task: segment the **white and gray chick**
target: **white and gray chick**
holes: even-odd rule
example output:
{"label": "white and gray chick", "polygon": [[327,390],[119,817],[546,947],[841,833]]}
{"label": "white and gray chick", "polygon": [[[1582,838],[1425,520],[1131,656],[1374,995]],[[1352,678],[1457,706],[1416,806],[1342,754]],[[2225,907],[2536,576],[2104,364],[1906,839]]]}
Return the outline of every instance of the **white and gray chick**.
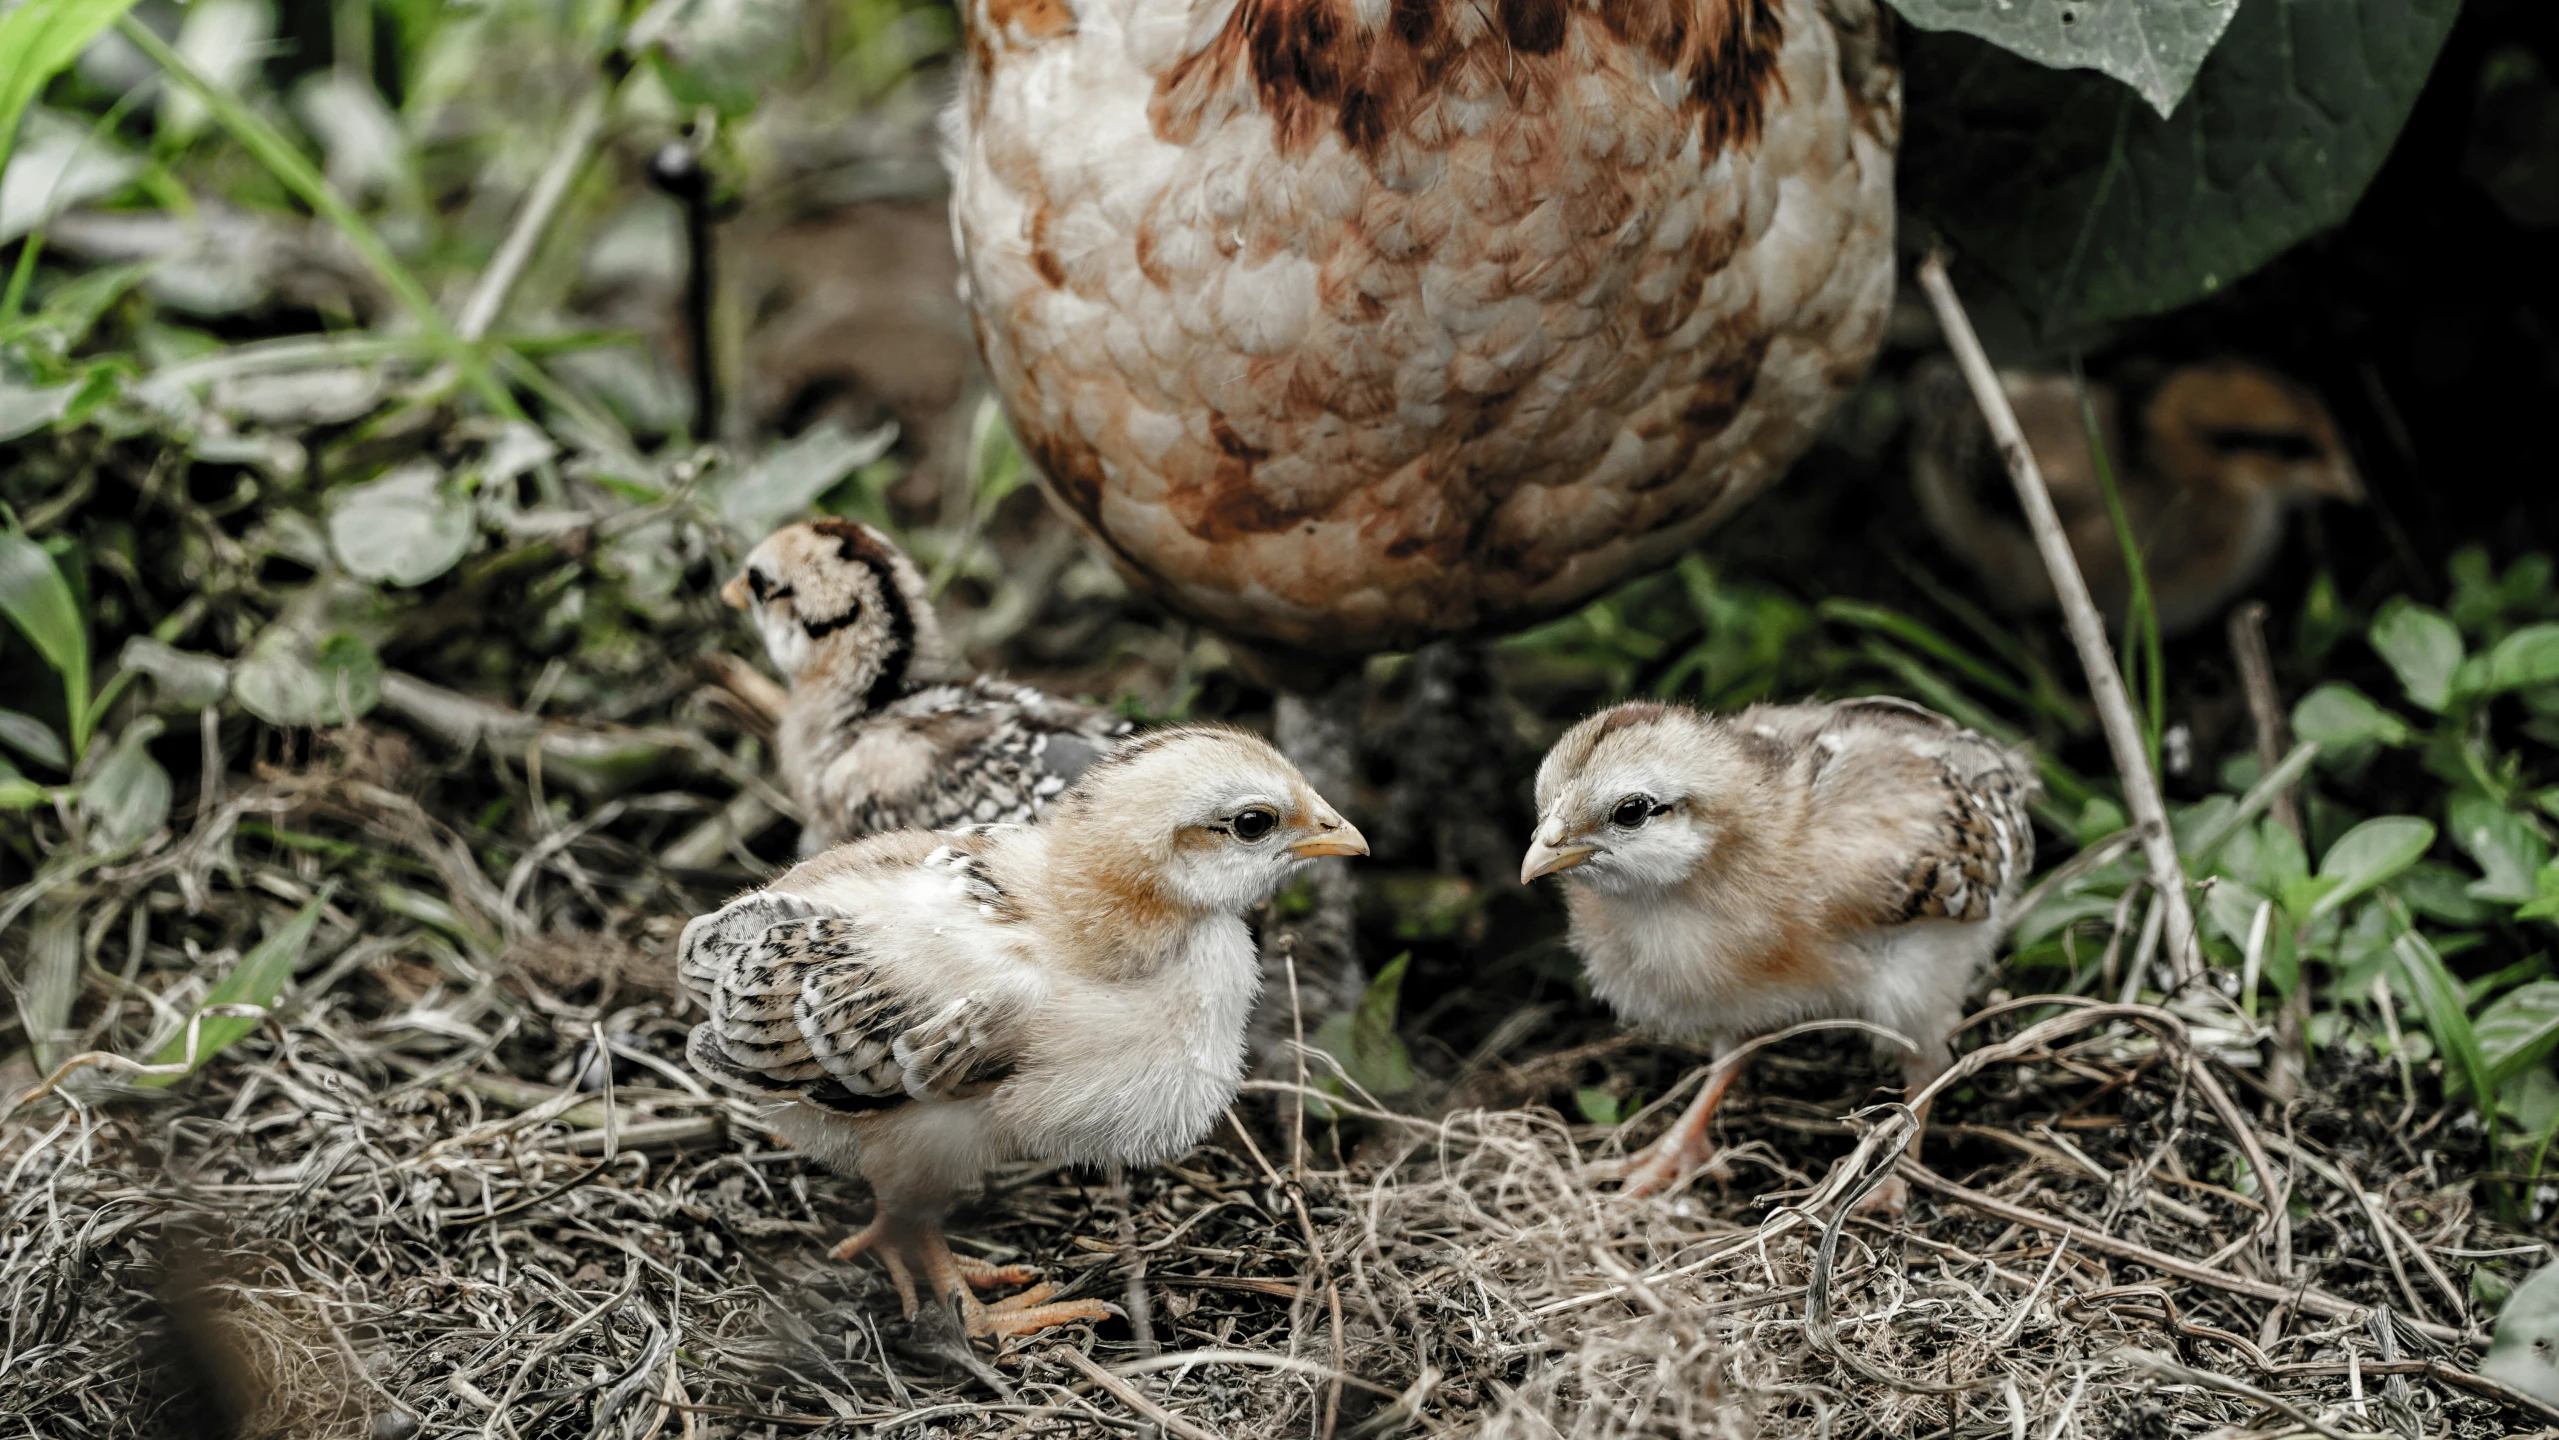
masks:
{"label": "white and gray chick", "polygon": [[1034,821],[1092,762],[1124,741],[1133,727],[1118,714],[996,677],[946,678],[946,650],[923,576],[910,558],[881,531],[855,521],[823,520],[785,526],[760,543],[721,594],[730,605],[749,611],[775,665],[790,679],[790,694],[776,733],[779,765],[804,818],[801,854],[884,830]]}

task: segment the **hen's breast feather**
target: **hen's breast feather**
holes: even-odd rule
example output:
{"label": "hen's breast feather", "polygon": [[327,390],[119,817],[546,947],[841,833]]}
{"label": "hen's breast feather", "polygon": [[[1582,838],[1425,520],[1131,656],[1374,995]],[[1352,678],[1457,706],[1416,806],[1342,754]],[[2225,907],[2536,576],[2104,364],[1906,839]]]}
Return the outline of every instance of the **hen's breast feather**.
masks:
{"label": "hen's breast feather", "polygon": [[[1783,28],[1755,133],[1713,150],[1669,69],[1584,10],[1568,9],[1561,45],[1492,65],[1488,46],[1467,53],[1365,154],[1332,129],[1289,131],[1261,104],[1249,62],[1179,93],[1184,138],[1166,137],[1168,80],[1233,37],[1215,19],[1155,0],[1092,0],[1076,9],[1074,31],[1024,44],[980,36],[965,98],[955,211],[983,348],[1024,441],[1054,492],[1137,575],[1190,613],[1247,633],[1322,649],[1390,644],[1560,608],[1639,564],[1667,559],[1791,461],[1877,345],[1891,282],[1891,115],[1860,108],[1838,74],[1838,41],[1812,0],[1771,5]],[[1485,24],[1465,5],[1442,5],[1444,25]]]}

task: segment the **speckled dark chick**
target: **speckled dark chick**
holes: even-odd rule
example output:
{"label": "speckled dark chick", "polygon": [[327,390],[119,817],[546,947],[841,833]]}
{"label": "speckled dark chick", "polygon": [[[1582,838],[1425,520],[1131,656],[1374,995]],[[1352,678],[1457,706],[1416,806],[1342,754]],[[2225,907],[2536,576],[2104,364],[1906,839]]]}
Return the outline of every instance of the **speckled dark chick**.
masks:
{"label": "speckled dark chick", "polygon": [[881,831],[1034,820],[1089,764],[1130,734],[1130,723],[1108,711],[995,677],[948,678],[942,637],[919,569],[885,534],[857,522],[829,520],[786,526],[761,542],[722,593],[727,603],[750,612],[773,660],[792,684],[778,734],[779,764],[804,817],[802,854]]}

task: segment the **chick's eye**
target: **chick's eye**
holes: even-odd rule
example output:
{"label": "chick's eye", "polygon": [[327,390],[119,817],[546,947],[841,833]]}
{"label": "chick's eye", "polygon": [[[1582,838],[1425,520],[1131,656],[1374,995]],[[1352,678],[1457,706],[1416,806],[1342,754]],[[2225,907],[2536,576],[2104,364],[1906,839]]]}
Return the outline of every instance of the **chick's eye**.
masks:
{"label": "chick's eye", "polygon": [[1256,842],[1270,835],[1277,828],[1278,820],[1274,812],[1259,807],[1241,811],[1230,825],[1237,838],[1247,843]]}
{"label": "chick's eye", "polygon": [[1628,797],[1620,801],[1613,811],[1611,817],[1612,823],[1620,828],[1631,829],[1638,828],[1657,812],[1657,808],[1651,798],[1639,795]]}

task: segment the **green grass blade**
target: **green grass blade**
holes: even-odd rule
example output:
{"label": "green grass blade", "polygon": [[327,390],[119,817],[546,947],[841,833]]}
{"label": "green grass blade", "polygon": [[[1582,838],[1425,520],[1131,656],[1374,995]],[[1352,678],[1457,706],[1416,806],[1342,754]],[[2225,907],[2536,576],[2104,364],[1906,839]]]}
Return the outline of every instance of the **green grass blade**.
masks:
{"label": "green grass blade", "polygon": [[2495,1089],[2491,1070],[2463,1001],[2463,991],[2434,947],[2414,929],[2404,908],[2392,900],[2390,909],[2400,932],[2393,944],[2394,954],[2415,993],[2437,1046],[2450,1062],[2449,1080],[2457,1081],[2483,1113],[2489,1113]]}
{"label": "green grass blade", "polygon": [[2073,376],[2094,472],[2123,558],[2128,584],[2123,648],[2127,688],[2143,699],[2145,739],[2153,772],[2159,774],[2161,738],[2165,727],[2165,684],[2161,637],[2144,561],[2117,485],[2103,431],[2078,366],[2074,360]]}
{"label": "green grass blade", "polygon": [[0,74],[0,172],[7,168],[24,111],[59,72],[70,65],[93,38],[130,8],[134,0],[26,0],[0,16]]}
{"label": "green grass blade", "polygon": [[463,341],[445,320],[425,288],[380,235],[336,190],[291,142],[238,97],[208,80],[166,42],[128,16],[118,19],[118,30],[180,85],[198,97],[219,124],[283,185],[343,235],[426,335],[440,355],[455,367],[492,410],[509,419],[525,418],[509,393],[499,384],[479,349]]}
{"label": "green grass blade", "polygon": [[74,765],[85,751],[92,724],[93,708],[90,703],[90,659],[87,631],[68,584],[48,552],[20,531],[0,531],[0,608],[62,679],[70,727],[71,754]]}
{"label": "green grass blade", "polygon": [[[208,992],[197,1013],[211,1006],[238,1004],[271,1007],[298,966],[330,896],[326,890],[253,948]],[[198,1027],[193,1059],[187,1073],[194,1074],[223,1049],[254,1030],[260,1021],[236,1017],[205,1017],[200,1020],[192,1013],[189,1020]],[[187,1033],[182,1029],[153,1057],[153,1064],[168,1065],[188,1060]],[[137,1076],[136,1084],[149,1088],[165,1088],[181,1077],[173,1075]]]}

